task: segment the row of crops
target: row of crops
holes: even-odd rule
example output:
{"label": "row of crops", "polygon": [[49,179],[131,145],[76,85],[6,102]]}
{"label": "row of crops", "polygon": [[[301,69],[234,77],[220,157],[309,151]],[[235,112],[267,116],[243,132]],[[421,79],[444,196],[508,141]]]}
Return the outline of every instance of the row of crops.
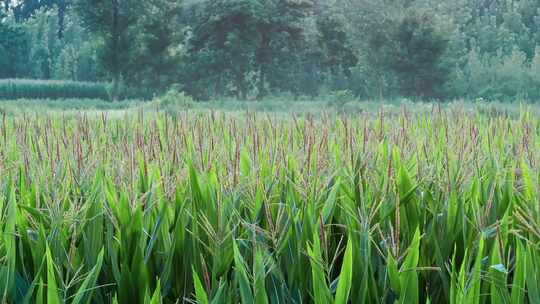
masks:
{"label": "row of crops", "polygon": [[109,99],[107,84],[103,83],[81,82],[58,80],[42,80],[20,79],[0,79],[0,100],[27,99],[67,99],[71,98],[90,99],[100,99],[105,100]]}
{"label": "row of crops", "polygon": [[0,121],[0,298],[7,303],[401,303],[540,303],[540,211],[538,181],[540,121],[524,111],[516,118],[482,115],[458,109],[444,111],[434,109],[431,113],[366,114],[353,118],[330,115],[290,117],[246,113],[241,115],[209,112],[183,112],[173,116],[141,112],[123,117],[46,115],[7,117]]}

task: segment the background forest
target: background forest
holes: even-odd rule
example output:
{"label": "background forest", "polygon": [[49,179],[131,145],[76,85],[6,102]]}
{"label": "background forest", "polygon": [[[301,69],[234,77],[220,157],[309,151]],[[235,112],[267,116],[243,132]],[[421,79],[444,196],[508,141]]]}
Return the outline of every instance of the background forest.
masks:
{"label": "background forest", "polygon": [[405,97],[416,99],[435,99],[540,100],[540,1],[534,0],[216,0],[209,1],[200,0],[0,0],[0,78],[51,79],[110,83],[113,98],[118,99],[135,90],[140,96],[153,96],[173,87],[201,100],[223,97],[243,99],[258,99],[270,96],[311,97],[343,91],[365,99]]}

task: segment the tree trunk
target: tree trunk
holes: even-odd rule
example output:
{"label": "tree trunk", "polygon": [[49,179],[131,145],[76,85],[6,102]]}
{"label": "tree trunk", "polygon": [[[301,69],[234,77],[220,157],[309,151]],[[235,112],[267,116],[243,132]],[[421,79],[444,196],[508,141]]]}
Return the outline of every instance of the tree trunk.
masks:
{"label": "tree trunk", "polygon": [[240,100],[244,100],[245,98],[246,92],[244,84],[244,75],[243,68],[241,68],[239,72],[235,74],[235,82],[237,93],[237,98]]}
{"label": "tree trunk", "polygon": [[384,82],[382,73],[381,73],[378,78],[379,81],[378,82],[379,100],[381,104],[384,102],[383,94],[383,82]]}
{"label": "tree trunk", "polygon": [[113,78],[112,82],[111,99],[115,102],[119,100],[119,79],[118,75],[114,75]]}
{"label": "tree trunk", "polygon": [[266,95],[266,89],[265,85],[266,79],[266,71],[263,64],[260,66],[259,75],[258,92],[257,99],[259,100],[263,99]]}
{"label": "tree trunk", "polygon": [[66,0],[58,0],[57,7],[58,5],[58,32],[57,34],[59,39],[62,40],[64,35],[65,21],[65,14],[67,7],[67,5]]}
{"label": "tree trunk", "polygon": [[265,87],[266,81],[266,64],[269,63],[268,57],[267,55],[269,51],[270,46],[270,42],[265,32],[265,29],[261,29],[258,31],[262,34],[262,39],[261,46],[258,51],[259,76],[258,91],[257,99],[261,99],[265,97],[267,92]]}
{"label": "tree trunk", "polygon": [[112,88],[111,97],[113,101],[118,101],[119,97],[119,91],[120,71],[118,59],[119,45],[119,26],[118,22],[119,6],[118,0],[112,0],[113,5],[112,40],[112,46],[113,50],[112,55],[112,71],[113,81]]}
{"label": "tree trunk", "polygon": [[224,94],[223,90],[221,89],[222,87],[222,77],[218,75],[217,80],[215,82],[215,86],[213,94],[214,96],[218,96]]}

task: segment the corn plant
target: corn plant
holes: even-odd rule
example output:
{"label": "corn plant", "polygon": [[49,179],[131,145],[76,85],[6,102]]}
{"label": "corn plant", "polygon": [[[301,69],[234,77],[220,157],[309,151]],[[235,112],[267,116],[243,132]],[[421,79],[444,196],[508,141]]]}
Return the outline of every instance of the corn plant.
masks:
{"label": "corn plant", "polygon": [[100,114],[55,115],[47,114],[4,116],[0,122],[0,297],[4,303],[289,303],[540,303],[540,213],[538,179],[540,155],[540,121],[525,108],[517,118],[472,113],[458,107],[445,110],[433,107],[432,111],[391,113],[383,111],[352,117],[330,114],[293,116],[253,113],[238,114],[207,111],[185,111],[172,115],[138,112],[119,117]]}
{"label": "corn plant", "polygon": [[10,79],[4,79],[0,81],[0,99],[22,99],[26,98],[31,99],[51,99],[74,98],[97,99],[108,99],[107,85],[104,83],[78,82],[73,81],[53,80]]}

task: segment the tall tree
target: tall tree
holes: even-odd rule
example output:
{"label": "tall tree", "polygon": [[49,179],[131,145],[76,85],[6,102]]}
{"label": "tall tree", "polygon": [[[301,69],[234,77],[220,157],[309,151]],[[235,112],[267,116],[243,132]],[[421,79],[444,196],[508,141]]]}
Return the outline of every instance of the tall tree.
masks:
{"label": "tall tree", "polygon": [[74,6],[80,17],[85,28],[99,37],[102,42],[99,51],[102,64],[110,74],[112,79],[112,88],[111,97],[116,101],[120,96],[120,86],[121,82],[134,86],[144,84],[149,86],[151,91],[153,86],[162,87],[162,73],[176,66],[172,64],[171,47],[176,43],[179,30],[176,20],[180,10],[180,2],[175,0],[150,0],[146,1],[134,0],[77,0]]}
{"label": "tall tree", "polygon": [[10,0],[0,0],[0,18],[2,18],[6,15],[10,8]]}
{"label": "tall tree", "polygon": [[83,26],[100,37],[103,43],[100,52],[100,57],[103,64],[110,73],[113,85],[111,94],[113,100],[117,100],[120,96],[120,83],[122,79],[126,74],[129,63],[130,54],[132,50],[131,44],[135,34],[134,28],[138,19],[143,12],[142,9],[144,1],[134,0],[77,0],[75,3],[75,8],[81,18]]}
{"label": "tall tree", "polygon": [[142,3],[142,8],[144,13],[140,15],[134,27],[136,30],[131,46],[133,48],[126,78],[127,83],[138,84],[152,88],[157,91],[162,91],[172,83],[178,81],[178,72],[183,53],[181,48],[184,37],[182,29],[181,20],[182,5],[180,1],[172,0],[147,0]]}
{"label": "tall tree", "polygon": [[401,93],[406,96],[421,97],[440,97],[440,89],[446,80],[447,72],[441,64],[441,58],[447,48],[448,42],[447,36],[442,30],[438,28],[433,16],[427,12],[410,11],[401,21],[398,25],[392,38],[396,43],[396,47],[390,58],[390,66],[396,73],[398,77]]}
{"label": "tall tree", "polygon": [[214,89],[216,93],[225,93],[229,80],[235,95],[239,98],[246,98],[251,83],[255,82],[259,97],[264,96],[267,88],[276,85],[283,76],[283,66],[292,66],[290,60],[294,58],[293,54],[298,46],[303,40],[303,30],[299,22],[309,13],[311,2],[302,0],[219,0],[208,1],[198,4],[199,9],[193,9],[193,30],[188,43],[190,60],[194,63],[192,74],[187,80],[195,88],[210,80],[215,84]]}
{"label": "tall tree", "polygon": [[0,12],[0,78],[21,78],[27,76],[28,60],[28,51],[30,48],[28,37],[23,27],[8,20],[4,20],[5,18],[1,16]]}
{"label": "tall tree", "polygon": [[[63,34],[65,27],[65,17],[71,0],[22,0],[20,1],[11,1],[12,3],[14,15],[18,22],[23,22],[34,16],[34,14],[40,10],[44,9],[49,10],[56,10],[57,14],[58,29],[57,34],[59,39],[63,39]],[[3,0],[6,4],[6,8],[9,4],[10,0]]]}
{"label": "tall tree", "polygon": [[394,93],[395,85],[395,76],[389,65],[389,58],[396,47],[396,43],[392,37],[395,30],[395,25],[402,17],[403,13],[410,4],[408,0],[339,0],[339,5],[347,18],[353,45],[357,51],[359,62],[356,70],[359,75],[356,75],[358,86],[353,90],[359,93],[364,94],[370,97],[379,97],[382,101],[382,98]]}
{"label": "tall tree", "polygon": [[345,15],[341,9],[336,7],[325,1],[318,5],[316,12],[317,46],[321,59],[318,68],[326,74],[330,78],[349,78],[352,69],[358,62],[357,55],[351,42],[351,36],[348,29]]}
{"label": "tall tree", "polygon": [[38,10],[42,8],[52,8],[55,4],[56,0],[23,0],[21,1],[12,1],[12,4],[14,15],[17,21],[20,22],[24,21],[31,17]]}

